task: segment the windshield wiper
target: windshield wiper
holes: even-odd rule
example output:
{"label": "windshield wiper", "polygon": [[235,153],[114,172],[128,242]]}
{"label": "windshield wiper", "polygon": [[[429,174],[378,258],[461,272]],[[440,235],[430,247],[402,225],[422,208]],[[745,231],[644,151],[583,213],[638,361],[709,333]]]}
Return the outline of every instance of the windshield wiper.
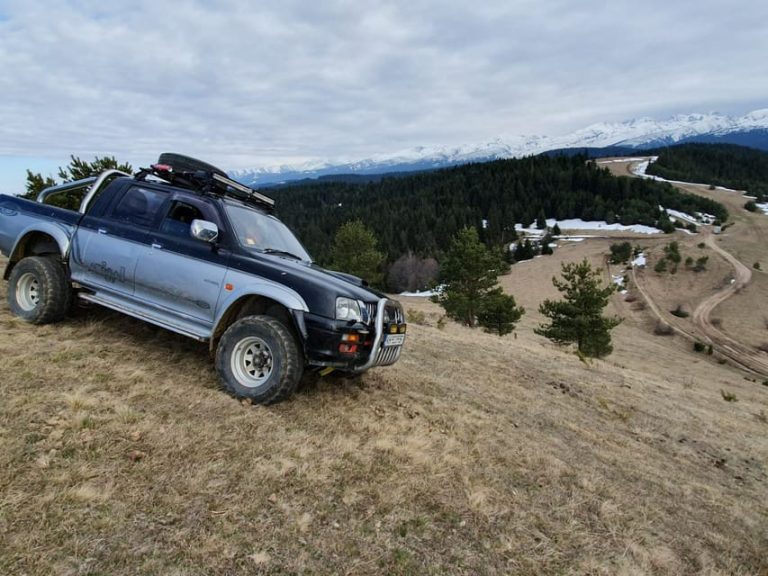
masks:
{"label": "windshield wiper", "polygon": [[297,255],[290,252],[278,249],[272,248],[264,248],[261,252],[268,254],[273,254],[280,255],[296,259],[296,260],[303,261],[303,258]]}

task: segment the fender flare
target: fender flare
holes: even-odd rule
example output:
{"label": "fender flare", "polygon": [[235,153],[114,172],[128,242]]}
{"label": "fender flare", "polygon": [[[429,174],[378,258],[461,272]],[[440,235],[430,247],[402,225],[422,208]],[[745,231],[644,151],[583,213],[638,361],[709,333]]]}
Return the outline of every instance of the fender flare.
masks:
{"label": "fender flare", "polygon": [[4,279],[7,280],[14,265],[20,260],[19,253],[22,248],[31,234],[41,234],[46,235],[52,238],[58,247],[62,260],[68,256],[71,242],[71,237],[74,226],[66,224],[62,224],[50,222],[35,222],[23,230],[19,235],[9,255],[9,260],[4,273]]}
{"label": "fender flare", "polygon": [[[297,316],[303,316],[304,312],[310,311],[303,297],[295,291],[280,284],[264,279],[259,280],[246,284],[231,292],[223,291],[220,301],[217,306],[217,312],[213,324],[210,342],[212,348],[217,336],[223,331],[222,322],[229,321],[230,313],[234,307],[244,300],[253,297],[265,298],[281,305],[286,309],[295,323]],[[294,326],[301,332],[301,326]]]}

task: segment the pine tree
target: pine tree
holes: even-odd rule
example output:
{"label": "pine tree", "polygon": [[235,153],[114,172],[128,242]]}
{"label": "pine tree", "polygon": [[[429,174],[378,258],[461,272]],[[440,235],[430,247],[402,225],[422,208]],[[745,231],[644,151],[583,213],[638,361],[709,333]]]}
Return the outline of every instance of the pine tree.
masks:
{"label": "pine tree", "polygon": [[[59,168],[58,175],[62,184],[98,175],[106,170],[113,169],[119,170],[130,174],[133,170],[131,165],[127,163],[120,164],[114,156],[97,157],[91,162],[87,162],[73,155],[68,166]],[[27,169],[26,190],[22,197],[34,200],[43,189],[59,184],[51,177],[44,177]],[[77,210],[82,199],[82,191],[80,195],[65,193],[52,197],[52,204],[62,207]]]}
{"label": "pine tree", "polygon": [[543,209],[541,209],[538,214],[536,221],[536,225],[537,229],[543,230],[547,228],[547,226],[545,214]]}
{"label": "pine tree", "polygon": [[498,273],[502,267],[501,258],[480,242],[477,230],[472,226],[463,229],[456,235],[442,264],[439,279],[445,287],[436,300],[445,309],[448,316],[468,326],[474,326],[483,300],[496,286]]}
{"label": "pine tree", "polygon": [[552,229],[552,234],[555,236],[560,236],[562,233],[560,228],[558,224],[556,222],[554,226]]}
{"label": "pine tree", "polygon": [[553,277],[553,284],[564,296],[564,300],[556,301],[547,299],[541,304],[539,311],[550,320],[550,324],[542,324],[535,332],[548,338],[558,344],[566,344],[575,343],[580,353],[592,357],[600,357],[610,354],[612,350],[610,331],[621,322],[620,318],[602,316],[602,312],[615,289],[613,285],[603,287],[600,281],[600,270],[593,270],[586,259],[579,263],[563,263],[562,268],[562,280]]}
{"label": "pine tree", "polygon": [[530,239],[527,238],[523,241],[519,241],[514,251],[514,257],[515,261],[520,261],[532,259],[535,255],[534,249]]}
{"label": "pine tree", "polygon": [[512,295],[504,294],[501,288],[498,287],[488,292],[483,298],[478,313],[478,324],[484,328],[486,332],[498,334],[500,337],[513,331],[517,323],[525,312],[523,307],[518,307],[514,298]]}
{"label": "pine tree", "polygon": [[51,176],[44,177],[39,173],[34,173],[27,169],[26,186],[25,184],[26,191],[21,197],[34,200],[43,189],[57,185],[56,182]]}
{"label": "pine tree", "polygon": [[554,251],[550,245],[552,242],[552,236],[548,233],[541,238],[540,244],[540,253],[543,255],[552,255]]}
{"label": "pine tree", "polygon": [[381,285],[383,275],[380,270],[384,260],[384,255],[376,249],[377,240],[374,234],[359,220],[345,222],[337,231],[331,251],[331,268],[339,271],[357,276],[365,280],[371,285]]}

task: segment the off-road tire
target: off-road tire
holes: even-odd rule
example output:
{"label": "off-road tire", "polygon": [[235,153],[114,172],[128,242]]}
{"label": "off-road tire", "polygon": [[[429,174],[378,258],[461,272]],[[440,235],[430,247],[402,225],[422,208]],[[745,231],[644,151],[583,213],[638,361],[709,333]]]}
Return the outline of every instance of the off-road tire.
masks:
{"label": "off-road tire", "polygon": [[219,174],[220,176],[229,177],[224,171],[212,165],[194,158],[174,153],[161,153],[158,159],[158,164],[162,164],[171,166],[175,172],[194,172],[201,171]]}
{"label": "off-road tire", "polygon": [[9,279],[7,298],[11,312],[17,317],[34,324],[45,324],[60,321],[65,317],[72,304],[73,293],[66,269],[57,256],[31,256],[22,259],[14,266]]}
{"label": "off-road tire", "polygon": [[[288,398],[295,390],[302,376],[304,364],[303,355],[290,329],[277,319],[269,316],[244,316],[226,329],[218,344],[215,362],[216,369],[224,388],[237,397],[248,398],[258,404],[272,404]],[[263,365],[269,363],[268,369]]]}

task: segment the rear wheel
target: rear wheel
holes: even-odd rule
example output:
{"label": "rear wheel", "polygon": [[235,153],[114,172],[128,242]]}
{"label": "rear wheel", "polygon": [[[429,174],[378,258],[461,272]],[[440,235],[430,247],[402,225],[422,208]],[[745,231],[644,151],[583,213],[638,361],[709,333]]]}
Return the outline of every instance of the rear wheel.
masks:
{"label": "rear wheel", "polygon": [[158,164],[162,164],[171,166],[175,172],[194,172],[201,171],[213,173],[226,177],[228,176],[224,171],[212,165],[194,158],[174,153],[163,153],[159,155]]}
{"label": "rear wheel", "polygon": [[24,258],[14,266],[9,279],[8,302],[12,313],[26,321],[35,324],[43,324],[55,322],[63,319],[71,306],[72,298],[72,290],[64,267],[57,257],[49,256],[34,256]]}
{"label": "rear wheel", "polygon": [[259,404],[269,404],[286,399],[294,392],[302,375],[303,369],[303,357],[290,329],[277,319],[269,316],[247,316],[234,323],[226,330],[218,344],[216,355],[216,369],[225,388],[238,397],[249,398]]}

